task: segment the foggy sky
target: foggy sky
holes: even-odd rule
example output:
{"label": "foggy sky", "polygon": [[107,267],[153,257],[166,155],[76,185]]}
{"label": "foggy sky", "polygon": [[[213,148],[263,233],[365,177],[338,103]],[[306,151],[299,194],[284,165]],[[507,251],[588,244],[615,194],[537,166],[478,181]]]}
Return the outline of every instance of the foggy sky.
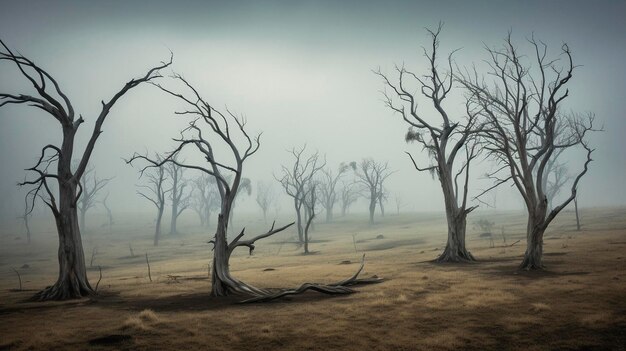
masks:
{"label": "foggy sky", "polygon": [[[326,154],[329,165],[335,169],[340,162],[372,157],[389,163],[396,172],[388,181],[391,208],[394,195],[401,194],[407,210],[443,211],[440,184],[427,173],[416,173],[403,151],[411,151],[422,165],[428,165],[428,159],[418,146],[404,143],[406,124],[383,105],[379,91],[384,87],[371,70],[378,67],[391,74],[394,63],[405,64],[414,71],[423,72],[425,66],[420,46],[430,44],[423,27],[435,27],[440,20],[446,23],[440,40],[442,52],[462,47],[455,60],[461,67],[486,58],[482,45],[499,46],[509,29],[520,44],[532,33],[548,43],[554,56],[564,41],[569,44],[578,67],[573,76],[567,109],[594,113],[605,131],[589,137],[596,150],[591,169],[579,185],[580,206],[626,205],[626,158],[625,77],[623,62],[626,55],[626,24],[622,17],[626,10],[625,1],[421,1],[405,2],[327,1],[295,2],[259,1],[222,3],[201,1],[166,2],[0,1],[0,37],[12,48],[29,57],[54,76],[86,121],[78,134],[82,148],[100,108],[100,100],[108,100],[127,81],[175,53],[173,69],[199,88],[202,95],[219,109],[225,106],[246,116],[250,133],[263,132],[262,148],[245,167],[245,175],[253,180],[273,181],[272,174],[278,174],[281,164],[291,162],[287,149],[307,143],[309,149]],[[100,177],[115,177],[110,186],[110,201],[120,210],[151,209],[148,203],[134,195],[138,172],[121,161],[136,151],[163,152],[173,150],[172,140],[185,120],[172,114],[178,103],[146,84],[129,92],[111,111],[91,161]],[[24,190],[16,186],[45,144],[61,140],[57,121],[33,108],[10,106],[0,109],[0,218],[13,218],[22,211]],[[0,92],[31,92],[13,65],[0,64]],[[519,195],[506,186],[498,191],[497,208],[521,208]],[[578,171],[583,152],[572,153],[569,168]],[[254,201],[244,200],[241,206],[250,211],[256,210]],[[488,168],[484,163],[471,175],[474,180]],[[282,211],[291,210],[285,202]]]}

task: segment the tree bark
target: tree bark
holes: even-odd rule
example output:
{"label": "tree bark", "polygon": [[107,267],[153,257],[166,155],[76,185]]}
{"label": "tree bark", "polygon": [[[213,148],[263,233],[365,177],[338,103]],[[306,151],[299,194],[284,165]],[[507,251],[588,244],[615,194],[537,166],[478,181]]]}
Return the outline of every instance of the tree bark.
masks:
{"label": "tree bark", "polygon": [[374,224],[374,217],[376,205],[377,203],[375,194],[372,194],[370,198],[369,211],[369,224],[372,225]]}
{"label": "tree bark", "polygon": [[161,226],[164,209],[164,204],[162,204],[160,208],[158,208],[155,231],[154,242],[154,246],[158,246],[161,234]]}
{"label": "tree bark", "polygon": [[543,264],[542,258],[543,252],[543,238],[544,230],[540,228],[536,228],[527,234],[527,246],[522,263],[521,262],[520,268],[526,270],[540,270],[546,268]]}
{"label": "tree bark", "polygon": [[575,209],[576,223],[577,227],[577,231],[580,231],[581,229],[579,213],[578,208],[577,201],[577,197],[575,197],[574,200]]}
{"label": "tree bark", "polygon": [[76,130],[71,125],[64,129],[62,147],[57,166],[59,181],[59,212],[54,214],[56,223],[59,240],[58,258],[59,264],[59,273],[58,278],[54,285],[47,287],[33,296],[33,300],[39,301],[52,300],[62,300],[82,297],[95,294],[88,281],[77,210],[77,189],[78,183],[73,177],[71,170],[71,160]]}

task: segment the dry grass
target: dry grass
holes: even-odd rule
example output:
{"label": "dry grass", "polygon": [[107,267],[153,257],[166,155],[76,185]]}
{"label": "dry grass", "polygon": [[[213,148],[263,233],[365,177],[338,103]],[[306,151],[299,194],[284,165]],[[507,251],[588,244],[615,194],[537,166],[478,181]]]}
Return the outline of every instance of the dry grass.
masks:
{"label": "dry grass", "polygon": [[[513,213],[502,213],[491,216],[506,227],[508,243],[522,239],[517,246],[489,248],[489,242],[470,232],[468,245],[480,262],[468,265],[436,265],[429,262],[443,248],[445,224],[440,216],[420,214],[386,218],[374,227],[367,226],[365,217],[346,218],[330,225],[318,224],[311,249],[320,253],[304,257],[296,245],[284,243],[293,233],[287,233],[259,242],[254,257],[240,251],[232,258],[231,269],[238,278],[261,287],[293,287],[305,281],[330,283],[354,273],[363,250],[368,256],[364,276],[375,274],[390,279],[381,284],[359,287],[359,292],[350,296],[331,297],[309,294],[266,304],[237,305],[237,299],[210,299],[206,269],[210,253],[205,232],[193,227],[184,228],[185,236],[165,237],[161,246],[155,248],[150,245],[150,227],[119,226],[114,234],[88,233],[85,240],[86,251],[98,245],[96,264],[103,267],[103,279],[100,285],[101,296],[77,301],[44,303],[22,302],[37,289],[49,284],[55,275],[54,235],[35,237],[35,244],[26,248],[13,234],[0,232],[0,350],[98,349],[103,350],[153,350],[160,349],[211,350],[417,350],[482,350],[623,349],[626,342],[626,209],[599,209],[586,211],[583,231],[575,232],[572,213],[563,213],[545,239],[547,272],[531,273],[516,271],[523,253],[523,216]],[[7,267],[19,267],[28,263],[21,271],[26,291],[15,292],[16,277]],[[150,254],[153,282],[148,282],[144,252]],[[137,257],[129,257],[128,237],[132,237]],[[255,233],[268,229],[256,222],[246,232]],[[178,275],[179,284],[168,284],[167,275]],[[353,250],[352,233],[358,233],[357,252]],[[90,277],[97,280],[97,270],[89,270]]]}

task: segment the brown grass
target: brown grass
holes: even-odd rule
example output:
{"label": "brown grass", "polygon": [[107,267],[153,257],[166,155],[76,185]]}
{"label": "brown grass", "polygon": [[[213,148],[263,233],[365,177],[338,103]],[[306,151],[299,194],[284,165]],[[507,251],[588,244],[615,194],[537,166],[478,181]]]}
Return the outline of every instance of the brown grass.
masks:
{"label": "brown grass", "polygon": [[[214,299],[210,297],[206,268],[210,255],[205,232],[193,227],[183,227],[187,234],[179,238],[165,237],[161,246],[155,248],[150,245],[149,227],[120,227],[115,234],[92,233],[86,234],[85,249],[99,246],[96,262],[104,268],[99,297],[68,302],[32,303],[23,301],[38,289],[50,283],[55,276],[54,235],[49,233],[51,246],[43,236],[34,237],[36,243],[27,248],[10,233],[0,236],[0,350],[72,350],[95,349],[162,350],[173,349],[196,350],[484,350],[623,349],[626,341],[626,209],[600,209],[584,211],[584,231],[574,231],[573,214],[565,212],[545,237],[546,272],[521,272],[516,270],[524,250],[523,216],[513,213],[500,213],[491,217],[505,227],[509,244],[521,238],[522,243],[506,248],[489,248],[489,242],[470,231],[468,245],[480,262],[467,265],[436,265],[431,263],[445,243],[445,225],[440,216],[420,214],[388,217],[371,229],[363,216],[341,219],[330,225],[318,224],[311,249],[320,253],[304,257],[294,244],[282,244],[292,232],[257,243],[256,255],[248,256],[244,249],[232,258],[231,269],[238,278],[260,287],[293,287],[305,281],[328,282],[342,279],[353,273],[364,249],[367,259],[364,276],[375,274],[390,279],[382,284],[359,287],[357,294],[337,297],[321,296],[313,293],[265,304],[237,305],[238,298]],[[19,267],[26,263],[31,267],[20,270],[26,291],[15,292],[15,276],[7,267]],[[148,251],[151,259],[153,282],[148,281],[143,254]],[[129,258],[128,237],[135,237],[132,245],[139,257]],[[267,229],[258,222],[245,232],[255,233]],[[355,254],[351,236],[356,232],[360,241]],[[167,275],[178,275],[179,284],[168,284]],[[90,270],[90,279],[97,279],[97,270]],[[373,239],[382,232],[384,239]]]}

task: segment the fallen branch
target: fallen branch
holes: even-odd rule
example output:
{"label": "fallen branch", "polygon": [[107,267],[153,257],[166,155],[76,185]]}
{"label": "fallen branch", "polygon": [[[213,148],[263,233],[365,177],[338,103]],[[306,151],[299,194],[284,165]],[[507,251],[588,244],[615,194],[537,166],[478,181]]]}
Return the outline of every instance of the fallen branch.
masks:
{"label": "fallen branch", "polygon": [[291,289],[281,290],[277,292],[264,294],[247,299],[239,302],[242,303],[265,302],[281,298],[287,296],[299,294],[306,292],[307,290],[311,290],[330,295],[337,295],[350,294],[356,292],[348,286],[352,286],[362,284],[373,284],[382,282],[385,280],[376,276],[373,276],[369,278],[359,279],[357,278],[364,268],[365,260],[365,253],[362,257],[361,264],[356,273],[349,278],[330,284],[305,283],[295,289]]}

